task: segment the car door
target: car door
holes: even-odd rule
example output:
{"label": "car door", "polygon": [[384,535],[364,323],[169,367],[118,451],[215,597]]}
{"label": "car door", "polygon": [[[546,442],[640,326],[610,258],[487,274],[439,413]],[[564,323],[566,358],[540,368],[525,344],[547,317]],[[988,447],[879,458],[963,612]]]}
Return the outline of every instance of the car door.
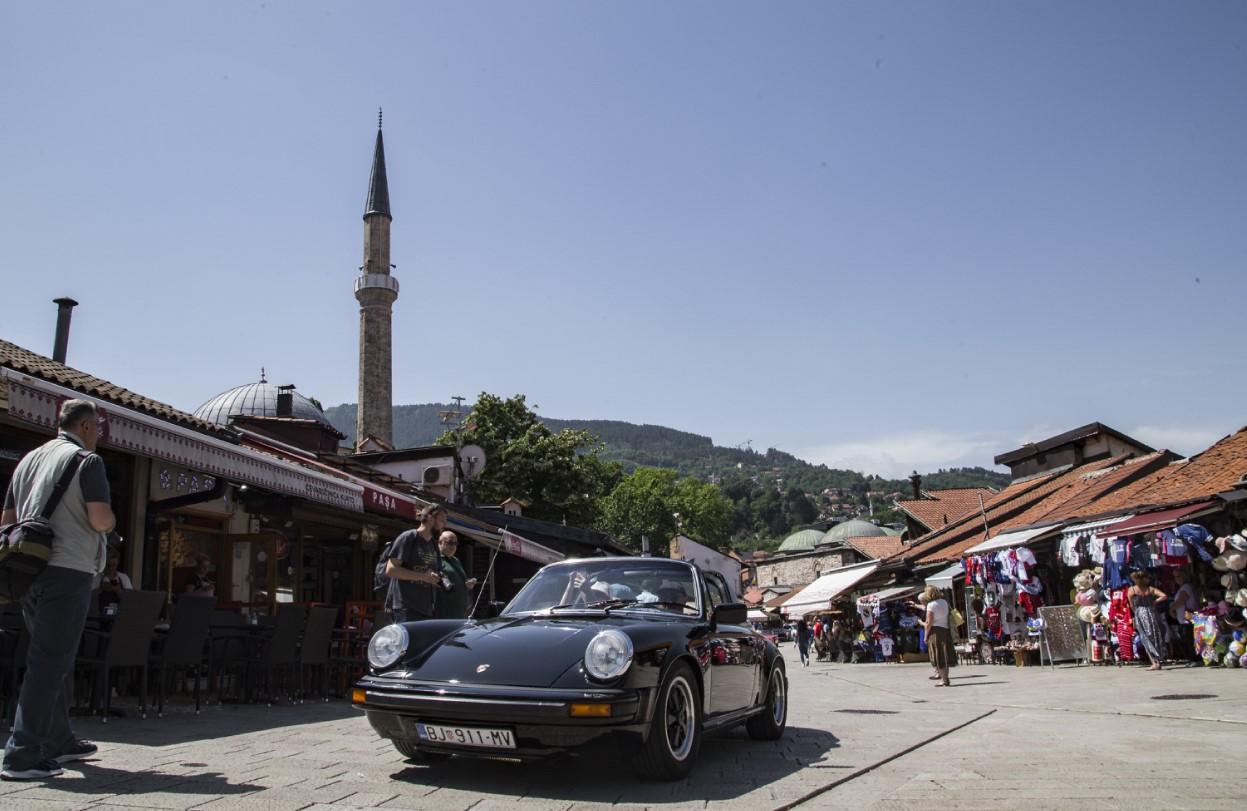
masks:
{"label": "car door", "polygon": [[[760,659],[763,652],[756,646],[757,638],[746,625],[718,624],[710,633],[710,690],[709,713],[716,714],[743,709],[754,705],[760,682]],[[718,573],[704,572],[704,578],[710,610],[730,601],[727,584]]]}

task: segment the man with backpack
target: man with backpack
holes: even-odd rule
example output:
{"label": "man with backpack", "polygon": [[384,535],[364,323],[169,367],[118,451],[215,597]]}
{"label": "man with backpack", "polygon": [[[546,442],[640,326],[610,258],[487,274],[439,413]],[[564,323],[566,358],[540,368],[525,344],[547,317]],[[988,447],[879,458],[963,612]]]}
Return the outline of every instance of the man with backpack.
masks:
{"label": "man with backpack", "polygon": [[90,401],[74,399],[64,402],[60,411],[58,436],[26,455],[17,466],[6,493],[0,525],[43,519],[52,531],[52,546],[46,567],[34,579],[22,598],[23,618],[31,639],[12,733],[6,745],[0,777],[7,780],[44,779],[62,774],[61,763],[87,758],[98,750],[94,744],[78,739],[71,731],[68,712],[72,697],[73,666],[97,578],[105,566],[105,533],[112,531],[115,524],[105,466],[94,452],[102,432],[95,404]]}
{"label": "man with backpack", "polygon": [[436,540],[446,525],[446,511],[439,503],[425,506],[420,515],[420,523],[417,529],[405,531],[398,536],[384,554],[384,575],[390,579],[384,604],[394,623],[427,619],[434,617],[437,592],[442,584],[440,556]]}

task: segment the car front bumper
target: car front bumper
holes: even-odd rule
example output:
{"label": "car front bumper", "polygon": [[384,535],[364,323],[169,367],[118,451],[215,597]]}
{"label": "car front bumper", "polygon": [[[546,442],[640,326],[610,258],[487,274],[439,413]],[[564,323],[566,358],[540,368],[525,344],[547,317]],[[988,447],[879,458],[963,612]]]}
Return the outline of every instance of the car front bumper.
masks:
{"label": "car front bumper", "polygon": [[[636,747],[645,741],[651,715],[652,690],[620,689],[581,690],[426,682],[409,678],[380,675],[368,676],[357,683],[356,691],[362,690],[364,701],[355,704],[364,710],[373,729],[383,737],[405,741],[423,750],[492,757],[532,758],[603,744]],[[513,730],[516,742],[516,749],[499,749],[431,743],[419,739],[415,726],[422,722],[457,726]],[[569,710],[573,703],[609,704],[610,717],[572,717]]]}

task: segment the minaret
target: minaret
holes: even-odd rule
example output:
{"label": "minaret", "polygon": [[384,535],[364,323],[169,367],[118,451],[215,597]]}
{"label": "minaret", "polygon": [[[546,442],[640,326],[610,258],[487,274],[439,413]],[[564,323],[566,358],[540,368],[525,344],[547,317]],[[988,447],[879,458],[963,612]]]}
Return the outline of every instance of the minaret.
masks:
{"label": "minaret", "polygon": [[356,437],[357,444],[370,435],[392,446],[392,351],[391,308],[399,293],[399,283],[390,273],[390,228],[392,217],[390,209],[381,124],[381,114],[379,110],[375,149],[364,216],[364,262],[355,284],[355,296],[360,305],[359,379]]}

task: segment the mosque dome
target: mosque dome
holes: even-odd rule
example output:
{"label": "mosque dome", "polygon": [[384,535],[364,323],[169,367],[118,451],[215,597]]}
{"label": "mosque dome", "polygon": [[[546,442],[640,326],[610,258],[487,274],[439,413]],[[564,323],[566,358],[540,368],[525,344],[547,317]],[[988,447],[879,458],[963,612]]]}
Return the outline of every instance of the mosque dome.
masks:
{"label": "mosque dome", "polygon": [[785,538],[776,551],[780,553],[803,552],[812,550],[816,544],[824,535],[821,531],[813,529],[806,529],[794,533]]}
{"label": "mosque dome", "polygon": [[[230,389],[210,399],[194,411],[194,416],[205,421],[226,426],[233,416],[254,416],[277,417],[279,387],[261,378],[260,382],[247,384]],[[298,419],[310,419],[332,427],[326,415],[310,400],[292,389],[292,412],[289,416]]]}
{"label": "mosque dome", "polygon": [[884,529],[870,522],[859,519],[854,519],[836,525],[826,532],[818,543],[825,544],[842,541],[849,538],[862,537],[875,537],[884,536],[888,534]]}

